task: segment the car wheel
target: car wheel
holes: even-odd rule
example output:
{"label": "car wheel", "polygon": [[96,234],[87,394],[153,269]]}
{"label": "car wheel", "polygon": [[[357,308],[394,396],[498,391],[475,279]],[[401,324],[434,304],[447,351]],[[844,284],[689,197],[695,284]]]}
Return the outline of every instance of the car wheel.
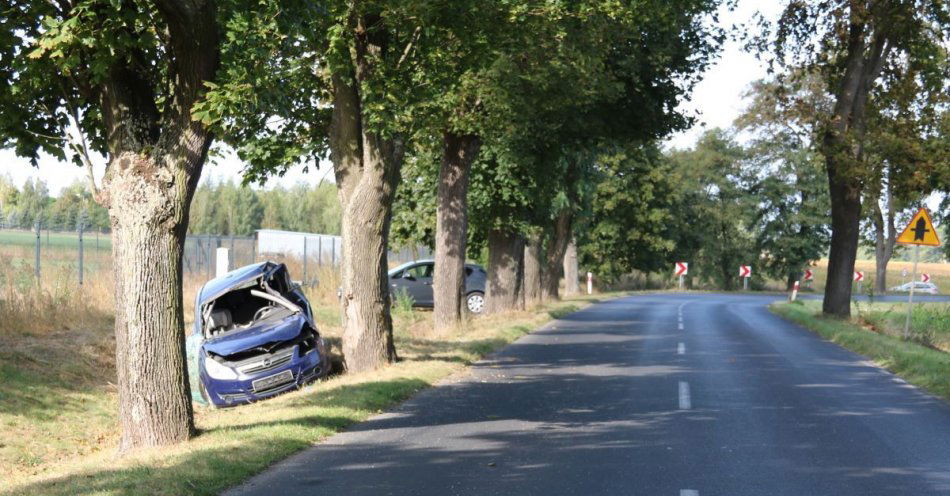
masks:
{"label": "car wheel", "polygon": [[467,296],[466,301],[466,305],[469,312],[475,314],[479,314],[483,312],[484,308],[484,294],[480,292],[472,292]]}

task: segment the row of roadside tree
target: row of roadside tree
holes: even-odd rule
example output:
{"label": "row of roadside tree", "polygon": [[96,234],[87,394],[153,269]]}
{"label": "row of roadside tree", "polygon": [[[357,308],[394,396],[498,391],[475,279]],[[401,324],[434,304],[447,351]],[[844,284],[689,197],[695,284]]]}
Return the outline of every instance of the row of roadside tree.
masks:
{"label": "row of roadside tree", "polygon": [[[827,178],[831,252],[825,311],[847,315],[863,196],[883,161],[870,160],[869,134],[877,122],[901,122],[902,108],[914,115],[899,131],[913,147],[945,150],[945,106],[947,6],[931,2],[790,2],[780,24],[764,26],[750,44],[773,63],[777,76],[762,93],[762,111],[779,114],[749,117],[764,135],[773,121],[804,144],[775,151],[803,155],[768,157],[769,136],[761,139],[763,165],[751,176],[729,169],[739,151],[724,134],[709,134],[695,151],[664,155],[657,144],[670,133],[690,126],[691,117],[676,111],[728,34],[719,26],[720,2],[713,0],[588,0],[434,1],[158,0],[151,2],[81,0],[73,3],[20,2],[1,12],[0,133],[2,144],[35,161],[42,151],[89,168],[91,197],[110,212],[116,286],[116,347],[122,450],[173,443],[195,435],[184,365],[181,290],[181,252],[197,189],[211,145],[228,144],[246,164],[245,183],[261,183],[291,167],[329,160],[334,172],[343,242],[342,297],[344,360],[349,371],[373,370],[395,360],[386,270],[390,234],[405,239],[429,237],[436,250],[434,326],[443,332],[462,320],[462,285],[470,238],[488,251],[488,311],[505,311],[532,300],[557,298],[564,254],[575,238],[584,261],[609,275],[703,252],[715,264],[743,247],[750,234],[722,232],[736,216],[736,195],[759,195],[751,225],[769,234],[757,242],[790,272],[822,241],[808,232],[822,212],[821,173]],[[949,175],[937,159],[907,191],[940,188]],[[797,118],[811,77],[821,84],[811,116]],[[92,180],[91,152],[109,157],[103,182]],[[885,105],[900,81],[910,102],[894,111]],[[796,237],[807,240],[783,256],[770,239]],[[918,110],[933,103],[934,119]],[[722,245],[706,246],[714,234]]]}

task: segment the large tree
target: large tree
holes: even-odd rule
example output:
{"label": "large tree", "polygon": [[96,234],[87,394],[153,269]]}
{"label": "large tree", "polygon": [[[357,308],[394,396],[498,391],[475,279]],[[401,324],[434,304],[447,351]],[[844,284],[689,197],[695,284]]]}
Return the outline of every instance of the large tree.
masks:
{"label": "large tree", "polygon": [[[674,168],[675,179],[682,192],[682,200],[676,209],[675,233],[670,236],[678,240],[682,237],[684,246],[696,245],[691,258],[684,259],[692,262],[690,273],[696,275],[702,281],[712,282],[715,287],[731,290],[737,289],[739,265],[756,265],[759,256],[752,227],[756,203],[749,193],[749,180],[742,174],[748,155],[747,151],[737,143],[732,133],[714,128],[703,135],[692,150],[670,152],[669,156]],[[759,277],[755,269],[752,276]]]}
{"label": "large tree", "polygon": [[830,100],[825,96],[823,83],[819,77],[806,77],[780,84],[773,80],[756,81],[747,93],[753,102],[736,120],[737,128],[752,135],[747,145],[748,159],[743,172],[749,184],[748,193],[758,200],[750,205],[754,212],[750,226],[755,232],[756,246],[762,254],[761,263],[755,263],[770,276],[786,280],[789,291],[807,266],[826,252],[829,236],[828,221],[829,202],[824,164],[812,139],[817,115],[830,106]]}
{"label": "large tree", "polygon": [[432,115],[441,115],[445,93],[453,88],[460,74],[456,64],[458,41],[466,39],[466,22],[478,12],[479,2],[375,1],[337,0],[318,5],[307,2],[288,2],[271,11],[243,19],[265,34],[253,39],[231,39],[225,47],[225,58],[236,62],[228,80],[235,83],[214,89],[200,112],[202,118],[220,127],[225,138],[237,147],[239,155],[250,163],[245,179],[257,181],[297,163],[317,163],[328,155],[334,169],[342,211],[343,258],[342,263],[343,349],[346,366],[351,371],[370,370],[395,360],[387,278],[387,251],[393,203],[406,153],[420,129],[431,129]]}
{"label": "large tree", "polygon": [[950,32],[950,7],[945,2],[885,0],[817,0],[799,1],[790,1],[777,24],[776,35],[760,47],[774,47],[773,65],[788,69],[789,76],[819,72],[824,78],[834,101],[833,109],[822,117],[817,138],[826,166],[831,201],[832,235],[823,311],[828,315],[850,316],[851,281],[858,244],[862,206],[861,201],[868,177],[865,158],[869,101],[875,99],[875,93],[899,75],[903,61],[921,72],[926,91],[942,92],[947,79],[946,58],[935,56],[945,44]]}
{"label": "large tree", "polygon": [[[219,64],[219,12],[212,0],[157,0],[153,2],[86,0],[42,2],[16,1],[0,10],[0,144],[35,162],[41,152],[87,165],[95,198],[110,211],[116,308],[115,329],[121,435],[120,450],[172,443],[190,438],[195,432],[185,365],[181,258],[190,204],[212,137],[206,126],[192,119],[192,106],[202,98],[206,84],[214,80]],[[102,186],[94,184],[88,157],[91,149],[109,157]]]}

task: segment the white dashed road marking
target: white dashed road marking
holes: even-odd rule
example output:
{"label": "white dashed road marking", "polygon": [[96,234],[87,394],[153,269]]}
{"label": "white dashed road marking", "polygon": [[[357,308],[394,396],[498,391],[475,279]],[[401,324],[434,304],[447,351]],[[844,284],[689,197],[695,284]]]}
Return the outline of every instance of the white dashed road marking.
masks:
{"label": "white dashed road marking", "polygon": [[677,352],[678,355],[684,355],[685,353],[685,345],[683,342],[679,342],[681,343],[678,343]]}
{"label": "white dashed road marking", "polygon": [[689,384],[684,381],[679,381],[679,409],[683,410],[687,410],[691,409],[691,400],[690,395]]}
{"label": "white dashed road marking", "polygon": [[699,496],[699,492],[697,490],[687,489],[683,489],[679,492],[680,496]]}
{"label": "white dashed road marking", "polygon": [[678,325],[678,329],[680,330],[684,330],[684,327],[681,321]]}

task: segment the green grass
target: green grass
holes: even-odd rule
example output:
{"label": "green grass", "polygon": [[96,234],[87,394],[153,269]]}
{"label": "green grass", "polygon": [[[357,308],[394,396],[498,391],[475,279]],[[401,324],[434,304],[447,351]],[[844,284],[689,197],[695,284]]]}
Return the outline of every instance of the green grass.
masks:
{"label": "green grass", "polygon": [[[416,312],[397,321],[396,342],[401,362],[369,374],[338,376],[264,402],[226,410],[197,409],[196,423],[202,433],[193,440],[179,445],[116,458],[115,399],[112,368],[92,361],[78,361],[65,369],[55,360],[24,369],[22,356],[0,355],[0,434],[13,459],[0,460],[4,480],[0,493],[7,495],[212,495],[236,484],[353,423],[367,419],[464,368],[475,361],[526,334],[556,316],[563,316],[586,305],[592,298],[582,297],[524,312],[478,318],[468,322],[465,328],[444,336],[428,336],[425,331],[426,312]],[[319,311],[323,318],[334,319],[333,311]]]}
{"label": "green grass", "polygon": [[[64,233],[50,232],[43,230],[40,236],[41,248],[63,248],[78,249],[78,233]],[[0,230],[0,245],[34,246],[36,241],[35,232],[15,230]],[[96,232],[85,232],[83,238],[84,248],[93,250],[97,247]],[[98,239],[98,247],[102,250],[111,250],[111,240],[108,234],[99,234]]]}
{"label": "green grass", "polygon": [[[898,375],[907,381],[949,401],[950,398],[950,354],[910,341],[904,341],[894,336],[873,331],[861,325],[860,319],[844,320],[823,317],[820,312],[820,302],[811,301],[799,303],[776,303],[770,307],[773,312],[805,327],[833,342],[867,357],[879,365]],[[932,311],[924,307],[917,312],[925,313]]]}
{"label": "green grass", "polygon": [[[926,346],[935,348],[950,353],[950,303],[916,303],[911,318],[910,339]],[[907,303],[877,302],[870,304],[862,302],[855,304],[856,313],[864,323],[871,326],[875,331],[894,337],[902,337],[907,315]]]}

